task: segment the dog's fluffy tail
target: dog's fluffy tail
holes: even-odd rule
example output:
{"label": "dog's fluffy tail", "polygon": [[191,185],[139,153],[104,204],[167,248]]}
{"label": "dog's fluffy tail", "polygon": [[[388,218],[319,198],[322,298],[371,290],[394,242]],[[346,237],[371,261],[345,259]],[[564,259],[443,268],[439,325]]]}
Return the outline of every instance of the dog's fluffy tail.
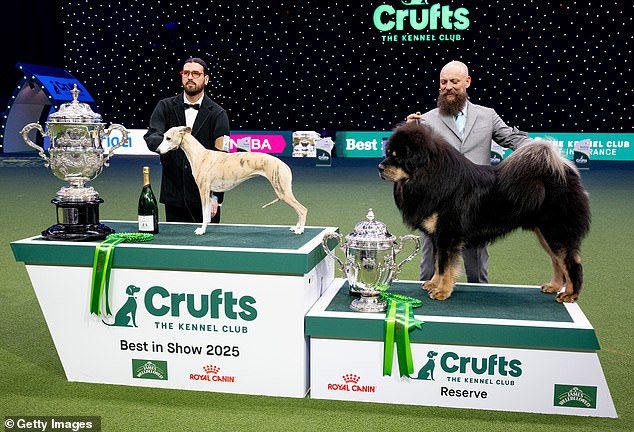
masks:
{"label": "dog's fluffy tail", "polygon": [[276,198],[276,199],[266,204],[262,205],[261,209],[262,208],[265,208],[276,203],[281,200],[278,198]]}
{"label": "dog's fluffy tail", "polygon": [[498,191],[505,197],[515,204],[520,211],[530,211],[538,209],[544,201],[546,192],[546,184],[555,183],[565,187],[569,175],[579,176],[577,169],[570,161],[561,156],[550,141],[542,140],[537,140],[533,143],[527,144],[516,150],[499,165],[497,172]]}

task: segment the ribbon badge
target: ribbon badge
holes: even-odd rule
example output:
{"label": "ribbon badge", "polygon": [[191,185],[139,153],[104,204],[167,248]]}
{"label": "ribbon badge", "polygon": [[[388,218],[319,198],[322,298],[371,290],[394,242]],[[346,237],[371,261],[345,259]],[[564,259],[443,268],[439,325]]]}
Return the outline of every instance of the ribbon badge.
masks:
{"label": "ribbon badge", "polygon": [[91,314],[102,315],[102,305],[105,310],[105,315],[112,315],[109,304],[109,284],[115,246],[122,242],[129,242],[131,243],[148,241],[154,238],[154,234],[134,233],[122,233],[120,234],[111,234],[102,242],[97,245],[94,252],[92,277],[89,309]]}
{"label": "ribbon badge", "polygon": [[404,301],[393,298],[389,300],[385,321],[384,356],[383,369],[383,375],[391,375],[393,365],[394,349],[394,344],[396,344],[399,369],[400,376],[408,376],[414,372],[414,367],[409,336],[409,332],[416,327],[420,329],[422,328],[423,321],[416,319],[413,312],[413,303],[409,301]]}

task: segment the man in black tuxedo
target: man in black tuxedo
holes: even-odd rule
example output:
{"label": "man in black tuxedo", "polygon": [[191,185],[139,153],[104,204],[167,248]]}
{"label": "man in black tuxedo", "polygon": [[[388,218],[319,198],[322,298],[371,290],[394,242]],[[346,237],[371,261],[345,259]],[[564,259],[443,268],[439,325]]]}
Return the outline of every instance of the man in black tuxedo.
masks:
{"label": "man in black tuxedo", "polygon": [[[205,94],[204,89],[209,81],[208,66],[202,59],[190,57],[186,60],[180,73],[183,87],[183,92],[175,96],[160,100],[151,115],[149,128],[144,138],[149,149],[154,152],[162,142],[164,133],[173,126],[188,126],[192,128],[192,135],[205,147],[212,150],[219,150],[215,142],[222,142],[223,136],[230,134],[228,115],[224,109]],[[194,180],[190,164],[182,149],[160,155],[162,167],[162,179],[160,195],[160,202],[165,205],[166,219],[170,222],[202,222],[202,206],[198,188]],[[211,223],[220,222],[220,207],[223,201],[223,193],[213,193]]]}

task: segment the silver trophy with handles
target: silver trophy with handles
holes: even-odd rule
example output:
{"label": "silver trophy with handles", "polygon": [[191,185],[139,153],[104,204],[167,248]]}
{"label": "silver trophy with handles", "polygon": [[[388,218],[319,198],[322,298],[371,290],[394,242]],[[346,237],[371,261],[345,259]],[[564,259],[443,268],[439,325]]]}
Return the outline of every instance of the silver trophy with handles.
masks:
{"label": "silver trophy with handles", "polygon": [[[341,270],[346,276],[352,295],[360,295],[351,302],[351,309],[362,312],[381,312],[386,310],[388,304],[380,298],[381,292],[387,289],[400,271],[402,266],[416,255],[420,249],[420,237],[413,235],[407,235],[399,237],[400,244],[388,231],[385,224],[375,220],[374,212],[370,208],[364,221],[357,223],[353,232],[346,235],[344,240],[340,233],[326,233],[322,240],[322,245],[327,255],[333,257],[339,264]],[[327,243],[330,238],[336,239],[345,257],[345,262],[338,258],[330,249]],[[396,258],[407,242],[414,242],[414,249],[407,257],[397,264]]]}
{"label": "silver trophy with handles", "polygon": [[[37,150],[45,162],[45,166],[50,167],[56,177],[67,182],[67,186],[62,187],[51,202],[56,205],[57,215],[57,223],[42,232],[42,237],[49,240],[86,241],[103,239],[114,230],[99,222],[99,205],[104,201],[92,187],[86,186],[86,182],[94,179],[100,174],[115,150],[127,141],[128,131],[121,125],[113,124],[106,129],[100,114],[93,112],[89,105],[78,101],[79,90],[76,84],[71,92],[74,101],[60,105],[59,111],[50,115],[45,132],[39,123],[30,123],[22,129],[21,134],[26,144]],[[108,137],[115,131],[119,131],[121,135],[119,143],[111,148],[108,154],[104,154],[102,143],[103,137]],[[29,137],[29,132],[34,129],[44,137],[48,137],[50,142],[47,156],[43,148],[33,142]]]}

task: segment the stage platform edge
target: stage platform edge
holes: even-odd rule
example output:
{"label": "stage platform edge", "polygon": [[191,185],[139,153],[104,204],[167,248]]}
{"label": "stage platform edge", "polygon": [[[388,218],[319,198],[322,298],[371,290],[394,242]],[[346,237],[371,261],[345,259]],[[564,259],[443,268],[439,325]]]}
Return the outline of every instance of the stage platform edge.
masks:
{"label": "stage platform edge", "polygon": [[577,303],[557,303],[552,295],[543,294],[537,286],[506,285],[457,284],[453,296],[443,302],[429,299],[418,281],[393,281],[390,291],[422,299],[423,305],[414,309],[415,317],[424,322],[421,329],[416,328],[409,332],[415,372],[407,376],[400,377],[395,347],[392,374],[383,376],[383,365],[385,313],[361,313],[350,310],[347,281],[337,278],[306,316],[306,333],[310,338],[311,398],[525,412],[604,417],[618,417],[597,354],[600,347],[594,330]]}

